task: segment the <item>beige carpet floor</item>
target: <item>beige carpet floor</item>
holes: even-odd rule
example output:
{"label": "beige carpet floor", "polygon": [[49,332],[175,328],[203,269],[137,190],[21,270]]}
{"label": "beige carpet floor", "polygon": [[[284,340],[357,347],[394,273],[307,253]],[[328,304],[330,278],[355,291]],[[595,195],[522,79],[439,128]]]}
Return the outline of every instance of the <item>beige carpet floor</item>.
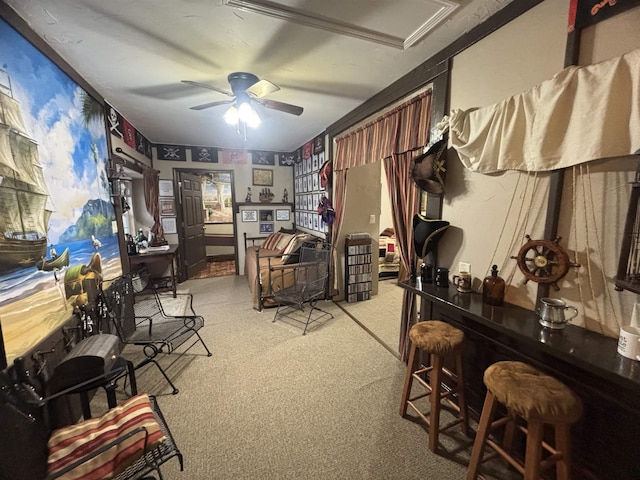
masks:
{"label": "beige carpet floor", "polygon": [[[244,275],[190,281],[180,284],[180,290],[193,292],[195,311],[205,317],[205,326],[200,331],[213,355],[208,358],[199,344],[167,370],[181,392],[175,396],[152,364],[137,373],[139,390],[154,393],[185,459],[185,471],[180,473],[175,460],[164,465],[163,472],[166,480],[305,479],[313,480],[342,479],[400,480],[421,479],[456,480],[464,477],[472,440],[455,428],[441,435],[443,455],[434,455],[427,448],[428,436],[425,427],[397,414],[406,366],[332,302],[322,302],[322,307],[334,314],[334,319],[315,323],[304,337],[299,323],[282,320],[272,323],[273,309],[259,313],[251,308],[250,293]],[[491,479],[510,478],[501,467],[497,471],[490,466]],[[141,357],[139,349],[129,345],[123,354],[129,358]],[[173,360],[170,355],[159,359],[164,365]],[[98,393],[94,402],[104,396]]]}

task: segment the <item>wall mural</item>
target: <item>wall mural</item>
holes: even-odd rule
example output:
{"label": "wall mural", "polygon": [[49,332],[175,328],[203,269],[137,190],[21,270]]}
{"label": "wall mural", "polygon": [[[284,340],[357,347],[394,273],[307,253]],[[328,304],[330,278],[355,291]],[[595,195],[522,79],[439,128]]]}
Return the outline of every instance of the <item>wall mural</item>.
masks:
{"label": "wall mural", "polygon": [[112,278],[122,273],[114,211],[110,199],[106,167],[108,154],[103,107],[9,25],[0,19],[0,319],[8,362],[27,351],[66,321],[78,306],[90,300],[99,278]]}

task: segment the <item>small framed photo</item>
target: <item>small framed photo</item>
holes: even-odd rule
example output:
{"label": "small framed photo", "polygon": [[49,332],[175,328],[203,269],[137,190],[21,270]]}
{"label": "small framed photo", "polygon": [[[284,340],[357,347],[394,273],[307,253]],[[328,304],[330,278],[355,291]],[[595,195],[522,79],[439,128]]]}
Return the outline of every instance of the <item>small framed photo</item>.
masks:
{"label": "small framed photo", "polygon": [[260,210],[259,217],[260,221],[263,222],[272,222],[274,218],[274,215],[273,210]]}
{"label": "small framed photo", "polygon": [[159,201],[160,215],[176,215],[175,208],[174,198],[160,198]]}
{"label": "small framed photo", "polygon": [[240,213],[242,213],[242,222],[257,222],[258,220],[257,210],[244,210]]}
{"label": "small framed photo", "polygon": [[177,234],[177,228],[176,217],[171,216],[173,217],[162,217],[161,219],[161,223],[165,234]]}
{"label": "small framed photo", "polygon": [[276,220],[279,221],[289,221],[290,219],[290,210],[288,209],[277,209],[276,212]]}
{"label": "small framed photo", "polygon": [[172,180],[159,180],[159,197],[174,197],[173,182]]}
{"label": "small framed photo", "polygon": [[269,169],[265,169],[253,168],[252,171],[252,175],[253,185],[262,186],[273,186],[273,170]]}
{"label": "small framed photo", "polygon": [[260,223],[259,228],[259,230],[261,234],[266,233],[273,233],[274,231],[274,224],[272,223]]}

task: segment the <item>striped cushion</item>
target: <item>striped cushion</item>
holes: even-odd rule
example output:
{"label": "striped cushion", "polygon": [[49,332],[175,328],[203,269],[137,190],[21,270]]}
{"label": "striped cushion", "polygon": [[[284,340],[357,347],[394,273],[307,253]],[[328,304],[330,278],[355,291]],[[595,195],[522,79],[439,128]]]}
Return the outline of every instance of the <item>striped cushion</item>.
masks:
{"label": "striped cushion", "polygon": [[[159,445],[165,438],[157,422],[147,394],[140,394],[129,399],[120,405],[110,410],[101,417],[84,421],[78,424],[61,428],[53,432],[48,443],[49,452],[48,465],[48,473],[52,474],[58,472],[67,466],[104,445],[126,434],[139,427],[145,427],[148,433],[148,451]],[[94,457],[59,478],[70,480],[80,479],[87,480],[110,478],[119,474],[144,454],[145,432],[139,432],[121,443]]]}
{"label": "striped cushion", "polygon": [[276,250],[276,247],[280,238],[282,234],[278,232],[276,232],[271,234],[266,238],[266,240],[261,244],[261,248],[271,250]]}

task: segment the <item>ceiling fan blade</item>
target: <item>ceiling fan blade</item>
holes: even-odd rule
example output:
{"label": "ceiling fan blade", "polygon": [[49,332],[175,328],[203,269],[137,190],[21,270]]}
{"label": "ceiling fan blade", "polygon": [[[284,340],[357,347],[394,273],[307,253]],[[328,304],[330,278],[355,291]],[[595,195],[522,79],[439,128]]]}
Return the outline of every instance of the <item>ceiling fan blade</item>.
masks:
{"label": "ceiling fan blade", "polygon": [[221,89],[217,87],[213,86],[203,83],[187,80],[183,80],[180,82],[194,86],[211,90],[233,97],[234,96],[231,92]]}
{"label": "ceiling fan blade", "polygon": [[273,83],[267,80],[262,79],[264,80],[260,80],[245,90],[247,93],[256,98],[260,98],[280,90],[280,87]]}
{"label": "ceiling fan blade", "polygon": [[234,103],[233,102],[233,100],[224,100],[220,101],[217,101],[203,104],[191,107],[189,108],[192,110],[201,110],[221,105]]}
{"label": "ceiling fan blade", "polygon": [[303,108],[298,106],[293,105],[277,101],[265,99],[256,99],[255,101],[268,108],[299,116],[303,113]]}

